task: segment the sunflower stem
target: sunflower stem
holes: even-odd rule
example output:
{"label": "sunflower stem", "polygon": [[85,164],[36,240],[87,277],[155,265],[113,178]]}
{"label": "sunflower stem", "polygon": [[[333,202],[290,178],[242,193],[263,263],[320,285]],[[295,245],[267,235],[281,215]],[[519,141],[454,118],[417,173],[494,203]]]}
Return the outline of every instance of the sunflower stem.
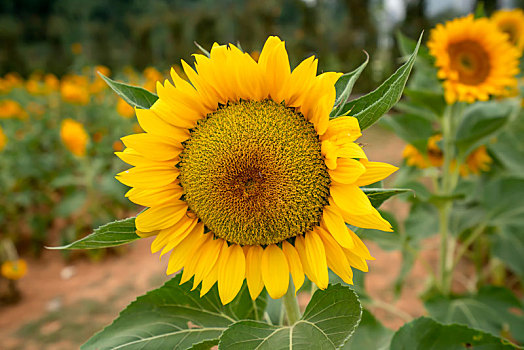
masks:
{"label": "sunflower stem", "polygon": [[287,319],[289,325],[293,325],[299,320],[301,316],[300,312],[297,298],[295,293],[295,289],[292,281],[290,281],[289,287],[286,293],[282,298],[283,303],[285,310]]}
{"label": "sunflower stem", "polygon": [[[459,165],[455,157],[455,150],[454,146],[457,121],[461,116],[462,105],[458,103],[447,107],[442,120],[442,131],[443,153],[444,158],[440,191],[441,195],[449,198],[453,193],[458,181],[458,169]],[[447,200],[443,204],[438,206],[439,214],[440,242],[440,256],[439,285],[441,292],[445,295],[449,294],[451,287],[451,280],[450,275],[452,272],[453,259],[452,259],[455,243],[449,233],[449,218],[453,204],[451,200]],[[455,158],[455,164],[452,163]]]}

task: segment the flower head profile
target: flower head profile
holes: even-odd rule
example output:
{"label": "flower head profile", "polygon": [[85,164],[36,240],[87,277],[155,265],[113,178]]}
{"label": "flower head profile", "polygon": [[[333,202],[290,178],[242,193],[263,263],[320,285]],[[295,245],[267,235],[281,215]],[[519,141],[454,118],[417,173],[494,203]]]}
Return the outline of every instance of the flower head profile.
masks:
{"label": "flower head profile", "polygon": [[225,305],[233,300],[246,279],[251,298],[255,299],[265,287],[271,298],[279,298],[287,292],[291,277],[298,291],[306,276],[320,288],[327,288],[329,268],[348,283],[352,283],[352,267],[368,271],[366,260],[373,259],[365,245],[345,224],[390,231],[391,226],[372,205],[360,187],[382,180],[398,169],[390,164],[369,161],[361,147],[355,141],[362,135],[357,119],[347,116],[328,119],[336,97],[335,83],[341,74],[330,72],[317,75],[317,60],[310,56],[291,71],[284,41],[272,36],[266,42],[257,62],[234,45],[213,45],[209,56],[195,55],[196,70],[183,61],[183,69],[190,83],[171,70],[172,82],[157,83],[158,100],[148,110],[136,109],[138,121],[145,132],[124,137],[125,150],[116,154],[133,168],[116,175],[120,182],[132,187],[126,195],[133,202],[148,208],[137,216],[135,223],[140,237],[156,236],[151,246],[152,252],[171,253],[167,270],[168,275],[183,269],[181,283],[193,279],[194,288],[201,284],[201,294],[205,295],[216,282],[221,300]]}
{"label": "flower head profile", "polygon": [[75,155],[81,157],[85,155],[86,151],[86,146],[89,140],[89,137],[82,124],[72,119],[68,118],[62,121],[61,125],[60,134],[62,141],[67,148]]}
{"label": "flower head profile", "polygon": [[431,53],[436,59],[435,63],[438,68],[438,77],[443,80],[446,102],[451,103],[462,101],[471,103],[478,100],[483,101],[488,100],[490,95],[497,96],[504,95],[508,89],[514,88],[517,84],[517,78],[520,52],[510,44],[505,34],[499,31],[493,22],[485,18],[474,19],[473,14],[465,17],[456,19],[436,26],[431,32],[428,44]]}
{"label": "flower head profile", "polygon": [[495,24],[499,30],[507,34],[510,43],[522,51],[524,48],[524,11],[520,9],[505,10],[507,9],[497,11],[492,15],[491,19]]}

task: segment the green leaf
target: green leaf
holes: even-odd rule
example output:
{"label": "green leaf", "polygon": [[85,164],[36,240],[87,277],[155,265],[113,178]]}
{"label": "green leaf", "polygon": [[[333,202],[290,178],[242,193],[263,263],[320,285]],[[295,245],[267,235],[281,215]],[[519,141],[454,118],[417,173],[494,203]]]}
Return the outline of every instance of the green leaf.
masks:
{"label": "green leaf", "polygon": [[443,94],[428,90],[413,89],[407,88],[404,90],[404,94],[409,98],[411,103],[417,106],[426,108],[430,110],[437,116],[442,116],[444,112],[446,107],[446,103]]}
{"label": "green leaf", "polygon": [[524,119],[522,116],[509,123],[505,129],[505,131],[498,136],[496,143],[489,145],[489,149],[504,166],[504,167],[517,176],[524,176],[524,142],[522,138],[524,134]]}
{"label": "green leaf", "polygon": [[524,281],[524,234],[522,234],[522,227],[518,226],[503,226],[492,235],[489,237],[492,243],[491,247],[493,255],[497,257],[507,265],[509,269],[513,271],[517,275]]}
{"label": "green leaf", "polygon": [[343,345],[354,331],[359,322],[361,315],[361,307],[355,292],[348,287],[339,284],[331,285],[324,291],[316,290],[301,319],[293,325],[281,327],[254,321],[241,321],[232,325],[222,334],[219,344],[219,349],[236,350],[256,349],[261,350],[267,349],[271,350],[280,349],[336,349]]}
{"label": "green leaf", "polygon": [[412,114],[397,114],[390,116],[386,116],[380,120],[380,125],[391,130],[398,136],[408,143],[416,147],[422,154],[426,153],[428,140],[433,134],[433,129],[432,122],[418,115]]}
{"label": "green leaf", "polygon": [[489,218],[489,223],[494,226],[499,225],[515,225],[524,226],[524,179],[512,177],[502,177],[497,179],[493,179],[483,186],[482,204],[486,211]]}
{"label": "green leaf", "polygon": [[387,349],[393,335],[393,331],[383,326],[368,310],[364,309],[363,311],[361,320],[355,332],[348,341],[342,348],[345,350]]}
{"label": "green leaf", "polygon": [[436,296],[426,301],[425,306],[431,316],[440,322],[447,324],[454,323],[458,323],[482,330],[498,337],[503,337],[507,336],[507,332],[511,333],[512,338],[521,343],[524,343],[524,323],[518,313],[524,312],[523,304],[507,289],[500,287],[489,286],[481,288],[477,294],[452,297]]}
{"label": "green leaf", "polygon": [[235,322],[252,314],[252,308],[256,308],[256,313],[261,315],[266,304],[266,294],[258,298],[254,304],[250,301],[246,302],[245,296],[249,294],[245,283],[234,302],[225,306],[220,301],[216,284],[203,298],[199,297],[200,287],[191,292],[192,285],[191,281],[179,286],[181,275],[178,274],[163,286],[140,297],[123,310],[117,319],[110,325],[90,339],[81,349],[86,350],[126,349],[124,350],[141,349],[203,349],[216,343],[222,332]]}
{"label": "green leaf", "polygon": [[143,109],[148,109],[155,103],[158,98],[157,94],[154,94],[143,88],[126,84],[125,83],[117,82],[109,78],[98,72],[101,77],[108,85],[110,87],[131,106]]}
{"label": "green leaf", "polygon": [[340,77],[337,81],[335,85],[336,93],[336,98],[334,107],[331,113],[331,117],[336,117],[341,116],[344,105],[349,98],[355,83],[364,69],[367,65],[369,61],[369,55],[365,52],[366,56],[366,60],[357,68],[351,72],[345,74]]}
{"label": "green leaf", "polygon": [[380,86],[372,92],[359,98],[348,102],[343,106],[341,115],[348,112],[359,120],[360,127],[363,130],[375,123],[378,119],[392,108],[402,95],[403,90],[415,61],[422,37],[422,34],[413,52],[406,62],[391,76]]}
{"label": "green leaf", "polygon": [[422,317],[402,326],[394,335],[390,346],[390,350],[423,350],[432,349],[459,350],[472,349],[495,350],[505,350],[514,349],[514,347],[508,344],[503,340],[481,331],[469,328],[463,325],[443,325],[430,318]]}
{"label": "green leaf", "polygon": [[368,197],[373,207],[378,208],[382,205],[382,203],[393,196],[411,191],[413,191],[409,189],[397,188],[388,189],[378,188],[367,188],[360,188]]}
{"label": "green leaf", "polygon": [[49,249],[63,250],[64,249],[96,249],[116,246],[128,243],[140,238],[136,233],[135,222],[135,217],[112,222],[95,229],[93,233],[68,245],[56,247],[46,247]]}
{"label": "green leaf", "polygon": [[456,144],[459,151],[462,155],[467,155],[475,148],[484,143],[489,138],[495,136],[496,132],[500,131],[508,120],[514,108],[511,104],[494,101],[484,102],[475,103],[466,109],[456,134]]}

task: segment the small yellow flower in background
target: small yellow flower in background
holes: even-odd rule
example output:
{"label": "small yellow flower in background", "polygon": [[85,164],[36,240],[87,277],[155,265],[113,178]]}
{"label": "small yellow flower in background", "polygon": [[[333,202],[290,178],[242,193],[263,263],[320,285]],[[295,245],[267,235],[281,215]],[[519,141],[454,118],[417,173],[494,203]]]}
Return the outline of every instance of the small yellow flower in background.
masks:
{"label": "small yellow flower in background", "polygon": [[123,150],[124,148],[124,146],[122,142],[120,141],[114,141],[112,147],[115,152],[119,152]]}
{"label": "small yellow flower in background", "polygon": [[144,70],[143,74],[146,80],[146,81],[143,87],[148,90],[151,91],[155,91],[157,81],[161,81],[165,78],[164,77],[156,68],[152,67],[148,67]]}
{"label": "small yellow flower in background", "polygon": [[418,151],[418,149],[412,145],[408,144],[404,149],[402,154],[405,159],[407,165],[416,167],[421,169],[425,169],[431,166],[436,167],[440,167],[443,163],[443,154],[440,148],[437,143],[442,139],[442,134],[437,134],[432,136],[428,140],[427,149],[427,153],[426,157]]}
{"label": "small yellow flower in background", "polygon": [[250,54],[250,55],[256,63],[257,61],[258,63],[258,60],[260,56],[260,52],[258,51],[252,51]]}
{"label": "small yellow flower in background", "polygon": [[202,283],[201,295],[205,295],[216,282],[221,300],[224,305],[233,300],[246,280],[250,295],[254,300],[265,287],[272,298],[280,298],[287,292],[291,276],[297,291],[302,285],[306,276],[322,290],[329,284],[328,267],[347,283],[352,283],[354,268],[368,272],[367,260],[374,259],[358,236],[345,223],[360,227],[391,231],[391,226],[371,204],[368,198],[360,188],[384,179],[398,169],[386,163],[369,161],[356,140],[362,135],[357,118],[345,116],[330,120],[329,116],[336,97],[335,83],[342,74],[333,72],[317,75],[318,60],[310,56],[291,71],[285,43],[277,37],[270,37],[263,47],[258,62],[232,44],[213,46],[208,57],[196,53],[196,71],[183,61],[183,69],[190,83],[171,70],[174,85],[167,81],[157,85],[158,99],[149,110],[137,109],[137,120],[146,132],[122,137],[126,149],[116,155],[134,167],[117,175],[118,180],[131,187],[126,196],[133,202],[150,208],[137,215],[136,226],[141,237],[156,236],[151,246],[152,252],[171,253],[166,273],[171,274],[183,269],[181,284],[193,278],[193,288]]}
{"label": "small yellow flower in background", "polygon": [[91,85],[90,86],[90,92],[94,94],[97,94],[104,90],[108,87],[104,80],[100,77],[98,73],[100,73],[108,77],[111,75],[111,70],[107,67],[102,65],[98,65],[94,67],[93,72],[93,81]]}
{"label": "small yellow flower in background", "polygon": [[80,55],[82,52],[83,48],[81,43],[76,42],[71,45],[71,52],[75,55]]}
{"label": "small yellow flower in background", "polygon": [[139,133],[143,133],[144,131],[140,125],[141,124],[139,124],[135,122],[133,125],[133,132],[138,134]]}
{"label": "small yellow flower in background", "polygon": [[117,105],[117,111],[121,116],[126,118],[130,118],[134,117],[135,113],[135,112],[134,108],[121,98],[118,98]]}
{"label": "small yellow flower in background", "polygon": [[44,78],[44,84],[48,93],[56,91],[60,88],[60,82],[58,78],[53,74],[49,73],[50,74],[46,74]]}
{"label": "small yellow flower in background", "polygon": [[459,168],[459,172],[461,176],[465,177],[471,174],[477,175],[481,172],[489,171],[490,165],[493,161],[487,152],[486,146],[481,146],[469,154],[466,160],[465,164],[461,164]]}
{"label": "small yellow flower in background", "polygon": [[61,127],[60,134],[62,141],[67,148],[75,155],[81,157],[85,155],[86,151],[86,146],[89,140],[89,137],[84,128],[82,124],[72,119],[68,118],[62,121]]}
{"label": "small yellow flower in background", "polygon": [[61,84],[60,89],[61,95],[63,100],[70,103],[82,105],[87,105],[90,99],[89,86],[88,82],[86,77],[82,76],[75,75],[73,76],[68,76],[63,78]]}
{"label": "small yellow flower in background", "polygon": [[510,44],[505,34],[499,31],[493,22],[486,18],[475,19],[472,14],[468,16],[449,21],[444,24],[438,24],[431,32],[428,44],[431,53],[436,59],[435,65],[439,68],[438,77],[444,80],[443,84],[447,103],[451,104],[457,101],[463,101],[471,103],[477,100],[483,101],[488,100],[490,95],[497,96],[504,95],[507,90],[516,87],[520,52]]}
{"label": "small yellow flower in background", "polygon": [[521,9],[513,9],[511,10],[501,10],[497,11],[492,15],[491,19],[495,24],[499,30],[505,33],[509,36],[509,42],[517,48],[522,51],[524,48],[524,11]]}
{"label": "small yellow flower in background", "polygon": [[8,279],[13,280],[18,280],[26,275],[27,271],[27,265],[26,261],[22,259],[11,261],[6,261],[2,263],[1,270],[1,275]]}
{"label": "small yellow flower in background", "polygon": [[0,151],[2,151],[5,147],[7,143],[7,137],[4,132],[0,125]]}
{"label": "small yellow flower in background", "polygon": [[24,119],[27,117],[27,113],[17,101],[11,100],[2,100],[4,101],[0,101],[0,119],[4,119],[15,118]]}
{"label": "small yellow flower in background", "polygon": [[[443,165],[443,153],[437,143],[442,139],[441,133],[428,138],[427,155],[425,156],[418,151],[413,145],[407,144],[403,152],[403,158],[405,158],[407,165],[423,169],[431,167],[439,167]],[[479,175],[481,171],[488,171],[492,162],[491,158],[487,152],[486,146],[480,146],[469,154],[466,159],[465,163],[459,166],[459,172],[461,176],[465,177],[471,174]],[[454,159],[450,165],[453,170],[456,166],[456,162]]]}

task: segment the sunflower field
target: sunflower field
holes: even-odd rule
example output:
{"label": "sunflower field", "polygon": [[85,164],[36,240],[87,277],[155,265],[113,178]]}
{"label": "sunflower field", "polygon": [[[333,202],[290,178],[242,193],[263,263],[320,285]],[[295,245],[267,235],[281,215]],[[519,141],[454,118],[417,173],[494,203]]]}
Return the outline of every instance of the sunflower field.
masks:
{"label": "sunflower field", "polygon": [[[417,38],[398,30],[395,39],[400,58],[393,73],[361,95],[354,87],[380,67],[366,51],[349,73],[337,72],[315,55],[296,56],[283,35],[269,35],[252,51],[244,51],[241,42],[195,43],[195,53],[163,73],[150,66],[141,71],[128,67],[112,71],[104,66],[72,65],[68,74],[34,73],[24,79],[13,71],[0,78],[0,308],[25,303],[22,280],[29,278],[32,266],[24,258],[50,254],[66,261],[85,260],[92,264],[125,258],[134,245],[145,241],[150,251],[164,261],[166,280],[128,304],[109,325],[87,334],[80,349],[444,349],[522,349],[524,345],[524,87],[524,13],[521,9],[489,11],[479,4],[474,12],[427,27]],[[398,256],[383,274],[383,291],[371,293],[369,276],[382,256]],[[375,154],[386,152],[387,137],[397,137],[401,162],[376,161]],[[397,302],[416,283],[418,289],[409,303],[418,305],[415,313],[406,312]],[[82,45],[72,45],[73,54],[81,57]],[[394,295],[386,302],[379,293]],[[139,274],[130,266],[124,274]],[[153,258],[150,254],[140,257],[141,262]]]}

